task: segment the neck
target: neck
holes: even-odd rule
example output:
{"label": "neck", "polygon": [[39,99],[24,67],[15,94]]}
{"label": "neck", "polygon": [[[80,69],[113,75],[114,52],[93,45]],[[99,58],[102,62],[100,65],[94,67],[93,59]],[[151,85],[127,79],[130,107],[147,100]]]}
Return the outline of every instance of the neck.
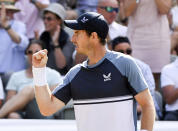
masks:
{"label": "neck", "polygon": [[89,51],[88,57],[89,61],[88,64],[91,65],[95,64],[104,57],[106,53],[106,49],[105,46],[100,46],[97,48],[96,46],[95,49],[90,52]]}
{"label": "neck", "polygon": [[26,74],[28,78],[33,78],[32,70],[32,66],[31,66],[26,70]]}

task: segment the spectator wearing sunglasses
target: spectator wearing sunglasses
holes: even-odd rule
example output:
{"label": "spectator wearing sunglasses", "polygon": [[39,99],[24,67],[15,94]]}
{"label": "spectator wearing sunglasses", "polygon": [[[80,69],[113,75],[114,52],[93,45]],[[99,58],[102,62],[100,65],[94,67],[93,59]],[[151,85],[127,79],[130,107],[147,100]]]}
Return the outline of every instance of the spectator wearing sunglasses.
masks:
{"label": "spectator wearing sunglasses", "polygon": [[[149,65],[148,65],[142,61],[138,59],[134,58],[134,59],[138,65],[141,70],[144,77],[148,85],[150,91],[153,98],[157,114],[158,119],[160,119],[162,117],[162,113],[160,111],[159,107],[155,98],[155,85],[154,78],[153,76],[150,68]],[[119,36],[117,37],[113,40],[111,41],[112,47],[112,48],[114,51],[123,53],[127,55],[132,55],[132,50],[131,48],[129,39],[126,37]],[[141,111],[141,109],[139,105],[137,108],[137,112],[140,117]]]}
{"label": "spectator wearing sunglasses", "polygon": [[[25,52],[26,55],[28,60],[28,65],[29,65],[27,69],[17,72],[13,73],[12,76],[11,76],[7,86],[7,100],[0,110],[0,118],[6,117],[9,118],[14,118],[18,119],[22,118],[31,119],[43,119],[48,118],[50,117],[45,117],[40,114],[38,107],[35,100],[34,95],[32,68],[32,55],[40,50],[42,50],[42,42],[39,40],[32,40],[29,44]],[[56,85],[62,80],[62,78],[58,72],[48,67],[46,71],[47,71],[47,81],[51,90],[53,90]]]}
{"label": "spectator wearing sunglasses", "polygon": [[118,3],[117,0],[98,0],[98,3],[97,12],[103,15],[107,21],[109,25],[109,40],[111,40],[118,36],[126,36],[127,32],[127,27],[119,24],[115,21],[119,11]]}
{"label": "spectator wearing sunglasses", "polygon": [[43,15],[43,21],[45,25],[45,31],[41,34],[40,39],[41,40],[44,42],[43,47],[48,50],[48,54],[49,60],[47,64],[47,66],[52,68],[58,71],[63,75],[70,69],[73,63],[72,58],[72,54],[74,50],[74,45],[71,43],[70,38],[66,31],[63,28],[63,20],[65,19],[66,15],[66,11],[62,5],[61,4],[53,3],[52,3],[44,10]]}
{"label": "spectator wearing sunglasses", "polygon": [[143,61],[149,65],[151,69],[155,79],[156,83],[156,90],[160,90],[160,77],[161,69],[170,62],[170,34],[168,21],[167,16],[171,7],[172,0],[119,0],[120,4],[122,3],[124,9],[124,13],[127,18],[128,16],[128,36],[132,44],[133,54],[132,52],[133,57],[137,58]]}

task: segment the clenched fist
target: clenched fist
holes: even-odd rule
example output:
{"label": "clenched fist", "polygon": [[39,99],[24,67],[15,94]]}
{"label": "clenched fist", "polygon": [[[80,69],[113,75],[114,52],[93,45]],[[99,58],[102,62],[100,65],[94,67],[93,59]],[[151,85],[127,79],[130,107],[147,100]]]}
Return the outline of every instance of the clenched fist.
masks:
{"label": "clenched fist", "polygon": [[47,51],[45,48],[44,50],[40,50],[40,51],[34,54],[33,53],[32,64],[35,68],[41,68],[46,66],[48,58],[47,55]]}

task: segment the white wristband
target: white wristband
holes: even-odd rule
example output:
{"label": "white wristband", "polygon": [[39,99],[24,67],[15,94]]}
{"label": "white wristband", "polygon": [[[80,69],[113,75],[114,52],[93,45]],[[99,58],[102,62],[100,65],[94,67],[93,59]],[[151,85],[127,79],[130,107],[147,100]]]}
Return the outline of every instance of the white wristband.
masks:
{"label": "white wristband", "polygon": [[34,85],[39,86],[43,86],[47,84],[46,75],[46,67],[41,68],[37,68],[33,67],[32,66],[33,78]]}

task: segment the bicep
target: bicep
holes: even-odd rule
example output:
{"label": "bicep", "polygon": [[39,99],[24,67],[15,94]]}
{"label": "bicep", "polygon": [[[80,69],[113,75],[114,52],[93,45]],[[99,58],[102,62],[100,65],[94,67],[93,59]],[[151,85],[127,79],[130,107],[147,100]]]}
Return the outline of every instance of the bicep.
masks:
{"label": "bicep", "polygon": [[153,104],[153,102],[149,89],[148,88],[144,90],[136,95],[135,98],[139,105],[142,107],[152,104]]}

